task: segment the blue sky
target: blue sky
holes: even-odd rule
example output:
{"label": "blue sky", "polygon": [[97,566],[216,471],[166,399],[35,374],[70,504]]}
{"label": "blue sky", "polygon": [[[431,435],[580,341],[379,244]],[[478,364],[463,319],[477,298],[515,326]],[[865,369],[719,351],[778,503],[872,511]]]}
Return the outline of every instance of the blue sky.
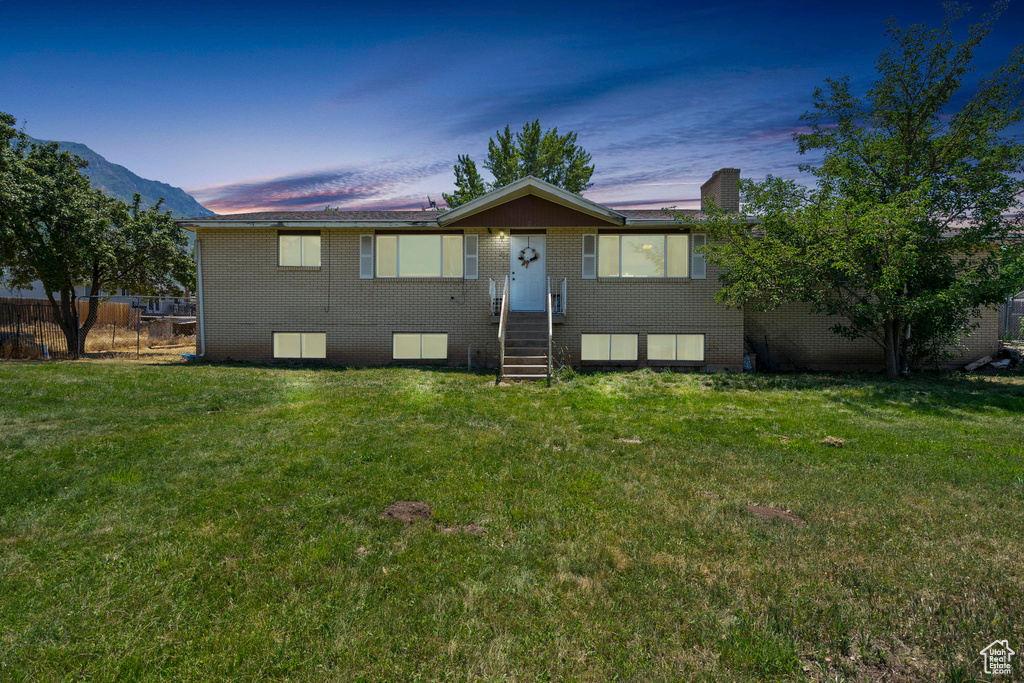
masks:
{"label": "blue sky", "polygon": [[[182,186],[217,213],[270,209],[418,207],[451,188],[454,157],[466,152],[482,163],[488,137],[507,123],[516,128],[538,116],[543,126],[575,131],[597,165],[588,198],[615,206],[692,206],[701,184],[717,167],[738,166],[747,177],[798,176],[799,158],[790,137],[814,90],[826,77],[852,76],[855,86],[871,82],[874,59],[885,44],[884,20],[939,22],[940,2],[776,3],[772,2],[672,3],[435,3],[181,2],[171,3],[0,0],[0,109],[19,118],[33,137],[81,142],[143,176]],[[978,57],[981,72],[1002,61],[1024,34],[1024,0],[1014,2]]]}

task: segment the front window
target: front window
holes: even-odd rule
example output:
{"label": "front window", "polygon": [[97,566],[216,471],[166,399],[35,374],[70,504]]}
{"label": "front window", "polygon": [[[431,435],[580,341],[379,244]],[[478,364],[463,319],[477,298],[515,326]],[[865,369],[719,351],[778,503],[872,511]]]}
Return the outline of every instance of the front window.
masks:
{"label": "front window", "polygon": [[624,234],[622,235],[598,235],[598,275],[603,278],[628,277],[654,278],[671,277],[689,277],[689,234],[654,235]]}
{"label": "front window", "polygon": [[319,234],[299,234],[279,233],[279,265],[289,267],[321,267],[321,238]]}
{"label": "front window", "polygon": [[377,235],[377,277],[388,278],[409,278],[432,277],[459,278],[463,277],[463,235],[429,235],[410,234],[406,235]]}

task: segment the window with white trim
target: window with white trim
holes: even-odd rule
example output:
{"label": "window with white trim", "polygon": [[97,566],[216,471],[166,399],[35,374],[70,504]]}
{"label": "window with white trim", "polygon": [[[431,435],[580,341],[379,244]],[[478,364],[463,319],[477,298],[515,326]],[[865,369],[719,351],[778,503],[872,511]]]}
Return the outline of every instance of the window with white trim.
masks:
{"label": "window with white trim", "polygon": [[279,359],[326,359],[326,332],[274,332],[273,337],[273,357]]}
{"label": "window with white trim", "polygon": [[638,334],[581,334],[581,361],[636,361],[638,357]]}
{"label": "window with white trim", "polygon": [[648,334],[647,339],[647,357],[649,361],[690,361],[703,362],[705,358],[705,334]]}
{"label": "window with white trim", "polygon": [[598,278],[640,278],[689,277],[690,242],[688,234],[649,235],[637,234],[619,234],[613,235],[599,234],[598,238],[597,253]]}
{"label": "window with white trim", "polygon": [[442,360],[447,359],[448,337],[447,333],[393,333],[393,360]]}
{"label": "window with white trim", "polygon": [[376,235],[376,256],[377,278],[414,278],[429,277],[462,278],[464,271],[463,235],[415,234],[404,234],[400,235]]}
{"label": "window with white trim", "polygon": [[278,232],[279,248],[279,266],[294,267],[321,267],[321,238],[320,234]]}

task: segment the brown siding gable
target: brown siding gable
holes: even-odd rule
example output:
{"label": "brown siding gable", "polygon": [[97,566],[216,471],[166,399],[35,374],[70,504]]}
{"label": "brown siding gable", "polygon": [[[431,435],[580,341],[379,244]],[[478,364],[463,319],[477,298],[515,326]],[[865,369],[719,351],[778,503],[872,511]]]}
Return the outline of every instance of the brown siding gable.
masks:
{"label": "brown siding gable", "polygon": [[617,224],[578,211],[533,195],[525,195],[451,223],[448,227],[466,227],[523,228],[574,227],[603,227]]}

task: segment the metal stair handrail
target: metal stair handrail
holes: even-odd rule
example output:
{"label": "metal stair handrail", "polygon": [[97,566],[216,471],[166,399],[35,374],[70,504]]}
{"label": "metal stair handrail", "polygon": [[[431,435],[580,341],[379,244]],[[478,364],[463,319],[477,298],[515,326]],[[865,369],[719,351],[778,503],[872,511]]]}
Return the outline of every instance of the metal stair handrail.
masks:
{"label": "metal stair handrail", "polygon": [[551,290],[551,285],[550,276],[547,279],[547,298],[546,305],[548,329],[547,344],[547,378],[550,383],[552,375],[552,351],[553,329],[553,302]]}
{"label": "metal stair handrail", "polygon": [[509,275],[505,276],[502,298],[498,336],[500,349],[499,364],[499,371],[498,375],[499,379],[504,376],[505,347],[506,329],[508,315],[509,303],[508,291],[509,289]]}

